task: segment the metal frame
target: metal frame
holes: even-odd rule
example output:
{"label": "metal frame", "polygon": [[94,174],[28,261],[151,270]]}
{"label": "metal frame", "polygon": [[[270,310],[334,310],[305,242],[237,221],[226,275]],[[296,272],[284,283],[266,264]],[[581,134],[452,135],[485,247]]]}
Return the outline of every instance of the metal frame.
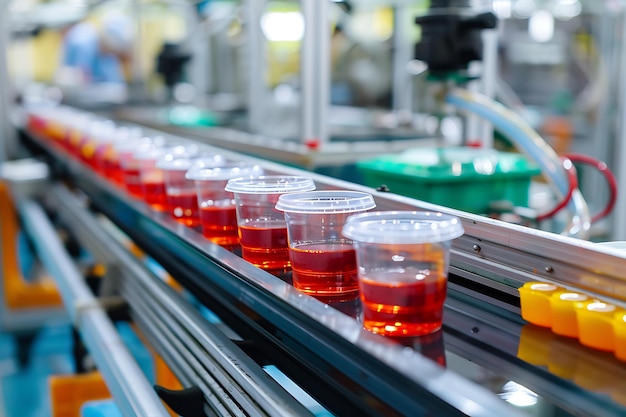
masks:
{"label": "metal frame", "polygon": [[10,39],[10,29],[8,7],[9,0],[0,0],[0,97],[0,162],[7,159],[15,154],[17,150],[17,139],[11,121],[11,89],[9,78],[7,53]]}
{"label": "metal frame", "polygon": [[88,288],[76,266],[66,252],[56,232],[40,206],[31,200],[25,199],[18,203],[20,213],[41,258],[45,266],[54,278],[58,286],[68,313],[81,334],[83,340],[104,378],[106,383],[123,415],[128,417],[133,416],[165,417],[169,415],[139,367],[125,346],[103,308]]}
{"label": "metal frame", "polygon": [[[410,352],[365,331],[351,318],[309,297],[305,297],[288,284],[254,267],[228,251],[209,243],[196,233],[130,199],[80,164],[48,149],[63,163],[76,184],[88,194],[93,204],[145,249],[201,301],[208,306],[243,338],[257,346],[261,354],[293,378],[332,412],[343,415],[357,410],[364,415],[376,413],[375,408],[363,407],[364,401],[382,401],[375,393],[385,393],[382,405],[390,412],[413,415],[424,407],[450,415],[460,411],[473,415],[515,415],[490,393],[448,371],[443,371],[415,352]],[[450,277],[459,277],[452,285],[456,287],[466,281],[488,289],[502,299],[501,305],[520,323],[516,288],[528,280],[543,280],[573,287],[581,287],[623,305],[625,280],[620,276],[626,260],[598,249],[594,244],[467,214],[314,174],[306,173],[315,180],[319,188],[348,188],[372,192],[380,209],[429,209],[447,212],[461,216],[466,235],[454,242]],[[185,337],[180,340],[165,336],[163,355],[188,384],[196,383],[205,374],[199,374],[203,358],[179,349],[190,343]],[[487,336],[487,331],[472,336],[466,324],[477,318],[470,310],[454,329],[460,338],[482,345],[500,346],[498,336]],[[157,340],[165,330],[153,322],[166,320],[146,302],[138,304],[137,318]],[[564,398],[551,394],[566,407],[593,410],[601,406],[597,399]],[[530,367],[523,372],[531,383],[559,384],[544,371]],[[303,175],[302,171],[255,159],[268,171]],[[131,297],[146,293],[136,284],[129,284],[124,291]],[[486,363],[498,363],[499,352],[495,350],[492,357],[475,358]],[[347,389],[334,381],[346,378],[357,384]],[[494,302],[487,294],[479,294],[478,300],[486,306]],[[511,361],[520,364],[520,360],[510,359],[502,369],[511,371]],[[462,294],[471,292],[471,286],[454,289]],[[240,155],[220,150],[227,157],[245,158]],[[165,300],[170,297],[164,293],[154,293],[157,299]],[[483,325],[499,321],[491,317],[483,320]],[[189,329],[183,320],[176,329]],[[448,308],[456,309],[452,300]],[[402,365],[396,362],[402,356]]]}

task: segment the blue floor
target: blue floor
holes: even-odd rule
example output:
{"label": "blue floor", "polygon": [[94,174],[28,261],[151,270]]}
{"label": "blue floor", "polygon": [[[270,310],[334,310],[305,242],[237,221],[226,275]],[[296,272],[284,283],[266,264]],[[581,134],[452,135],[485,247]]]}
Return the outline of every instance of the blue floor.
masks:
{"label": "blue floor", "polygon": [[38,334],[32,346],[29,360],[25,367],[21,369],[17,359],[17,345],[13,336],[0,333],[0,402],[2,406],[3,415],[10,417],[48,417],[52,414],[48,393],[48,376],[58,374],[69,374],[75,372],[71,356],[72,343],[70,325],[45,328]]}

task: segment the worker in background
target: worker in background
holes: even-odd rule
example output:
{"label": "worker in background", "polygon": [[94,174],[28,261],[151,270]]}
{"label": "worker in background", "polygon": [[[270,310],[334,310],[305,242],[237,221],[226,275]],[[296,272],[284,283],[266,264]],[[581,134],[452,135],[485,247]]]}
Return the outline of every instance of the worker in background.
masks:
{"label": "worker in background", "polygon": [[57,82],[62,85],[71,86],[99,83],[124,83],[126,79],[124,67],[128,63],[132,50],[134,35],[133,25],[129,18],[121,13],[110,12],[102,17],[99,23],[86,20],[72,25],[65,29],[61,62],[61,67],[57,76]]}

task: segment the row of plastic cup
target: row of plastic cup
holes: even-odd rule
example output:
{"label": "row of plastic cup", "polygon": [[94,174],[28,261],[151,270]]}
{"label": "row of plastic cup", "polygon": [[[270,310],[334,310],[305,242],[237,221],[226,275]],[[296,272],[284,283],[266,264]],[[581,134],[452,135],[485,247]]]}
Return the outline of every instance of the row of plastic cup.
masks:
{"label": "row of plastic cup", "polygon": [[437,331],[441,326],[443,305],[446,295],[450,245],[452,240],[464,232],[458,218],[440,213],[371,211],[377,205],[369,193],[344,190],[316,190],[313,180],[307,177],[266,175],[260,166],[247,162],[229,161],[218,153],[203,151],[196,145],[143,136],[140,131],[117,127],[111,122],[75,115],[63,110],[60,125],[57,119],[46,117],[32,124],[54,143],[116,184],[124,187],[130,195],[142,199],[154,209],[169,212],[174,219],[187,226],[200,228],[206,238],[231,250],[241,248],[242,257],[256,266],[277,275],[291,271],[293,285],[301,291],[324,301],[347,301],[360,296],[362,304],[362,320],[365,328],[380,334],[396,336],[419,336]]}
{"label": "row of plastic cup", "polygon": [[432,333],[441,328],[443,304],[446,297],[449,251],[452,240],[464,232],[458,218],[440,213],[424,212],[367,212],[375,207],[374,198],[368,193],[344,190],[304,191],[315,187],[311,180],[301,177],[272,177],[231,179],[224,190],[234,192],[243,257],[259,267],[285,269],[291,266],[293,285],[303,292],[326,301],[336,301],[354,299],[360,294],[364,327],[376,333],[397,336],[417,336]]}
{"label": "row of plastic cup", "polygon": [[559,286],[550,283],[536,282],[528,282],[519,289],[522,317],[529,322],[539,326],[551,328],[553,332],[559,335],[578,339],[581,344],[596,349],[611,352],[620,360],[626,361],[626,310],[618,306],[598,299],[579,291],[571,291]]}

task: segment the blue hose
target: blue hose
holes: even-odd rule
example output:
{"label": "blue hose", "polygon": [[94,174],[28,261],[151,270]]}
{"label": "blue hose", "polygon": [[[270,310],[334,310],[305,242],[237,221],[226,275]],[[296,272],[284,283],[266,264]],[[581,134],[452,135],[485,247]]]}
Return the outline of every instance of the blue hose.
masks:
{"label": "blue hose", "polygon": [[[525,153],[539,165],[545,175],[555,187],[561,197],[567,195],[570,185],[560,159],[556,153],[535,130],[530,127],[524,119],[499,103],[483,95],[461,89],[453,89],[445,99],[448,103],[462,110],[468,111],[480,116],[492,123],[495,128],[510,139],[518,149]],[[574,225],[568,228],[568,234],[580,237],[587,233],[590,227],[590,219],[589,212],[580,192],[576,189],[575,196],[568,204],[568,209],[572,212]]]}

